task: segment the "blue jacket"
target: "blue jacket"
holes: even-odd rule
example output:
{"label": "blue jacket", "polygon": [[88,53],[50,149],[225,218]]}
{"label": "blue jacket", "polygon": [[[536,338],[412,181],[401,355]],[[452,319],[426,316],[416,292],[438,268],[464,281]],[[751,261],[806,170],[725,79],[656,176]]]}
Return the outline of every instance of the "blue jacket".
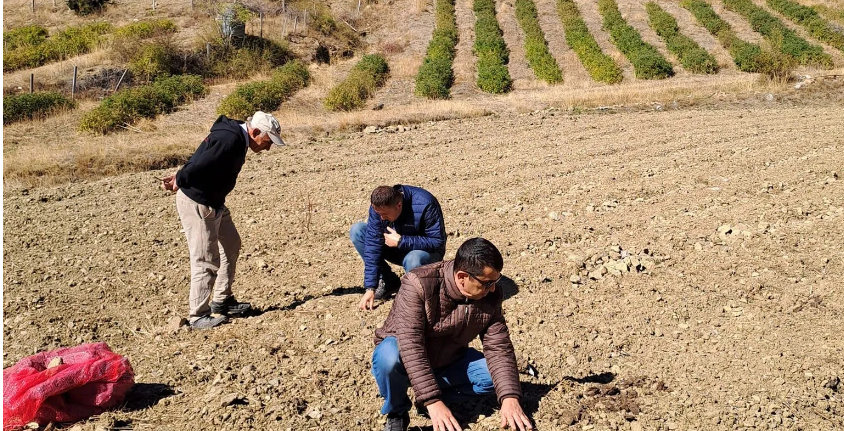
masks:
{"label": "blue jacket", "polygon": [[433,195],[422,188],[404,185],[395,185],[394,188],[402,191],[403,195],[402,212],[395,222],[390,223],[381,219],[374,209],[370,206],[365,236],[364,259],[365,268],[364,273],[364,287],[369,288],[377,287],[380,275],[380,266],[383,251],[386,247],[383,234],[387,232],[387,226],[392,227],[402,237],[397,248],[401,251],[408,252],[414,250],[419,250],[444,254],[446,247],[446,231],[442,211],[439,203]]}

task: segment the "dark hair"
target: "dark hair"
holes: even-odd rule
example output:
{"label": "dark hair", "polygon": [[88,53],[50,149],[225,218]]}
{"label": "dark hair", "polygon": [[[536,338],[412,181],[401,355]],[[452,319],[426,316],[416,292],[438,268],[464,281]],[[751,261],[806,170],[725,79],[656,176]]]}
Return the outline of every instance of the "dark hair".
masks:
{"label": "dark hair", "polygon": [[371,204],[375,207],[389,207],[397,205],[402,199],[402,193],[394,187],[386,186],[379,186],[371,193]]}
{"label": "dark hair", "polygon": [[492,268],[499,272],[503,269],[503,258],[496,246],[486,239],[478,237],[467,240],[458,249],[454,262],[454,271],[464,271],[476,276],[482,274],[486,267]]}

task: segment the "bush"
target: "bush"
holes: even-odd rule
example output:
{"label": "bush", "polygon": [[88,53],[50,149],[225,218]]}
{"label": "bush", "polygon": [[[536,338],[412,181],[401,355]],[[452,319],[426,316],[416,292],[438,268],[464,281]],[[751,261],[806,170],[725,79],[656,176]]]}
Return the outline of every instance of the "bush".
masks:
{"label": "bush", "polygon": [[41,93],[25,94],[5,96],[3,102],[3,123],[4,125],[20,121],[46,117],[52,115],[58,111],[72,109],[76,107],[75,102],[58,93],[52,92],[43,92]]}
{"label": "bush", "polygon": [[495,0],[475,0],[473,7],[476,15],[474,52],[478,58],[477,67],[478,72],[477,85],[484,91],[499,94],[509,91],[511,86],[511,79],[506,65],[509,60],[509,52],[505,42],[495,14]]}
{"label": "bush", "polygon": [[67,0],[67,4],[68,8],[74,11],[78,15],[86,15],[97,12],[101,12],[105,8],[107,4],[112,3],[112,0]]}
{"label": "bush", "polygon": [[14,50],[24,46],[32,46],[41,44],[46,40],[48,33],[44,27],[36,24],[31,24],[4,32],[3,37],[5,50]]}
{"label": "bush", "polygon": [[256,111],[260,110],[268,112],[276,110],[282,102],[288,99],[292,94],[308,85],[310,81],[310,75],[305,65],[299,61],[292,61],[275,70],[271,79],[267,81],[260,81],[239,85],[232,94],[223,99],[217,110],[218,114],[233,118],[245,119]]}
{"label": "bush", "polygon": [[834,66],[831,56],[823,52],[822,47],[811,44],[801,38],[793,31],[789,29],[778,19],[763,9],[753,4],[751,0],[724,0],[724,5],[730,10],[738,13],[747,18],[754,30],[760,33],[770,42],[779,48],[781,52],[794,58],[801,64],[830,68]]}
{"label": "bush", "polygon": [[516,0],[515,5],[515,11],[517,19],[525,34],[525,44],[526,58],[536,77],[545,81],[551,84],[562,82],[563,76],[561,71],[553,56],[549,52],[545,36],[539,24],[537,10],[533,0]]}
{"label": "bush", "polygon": [[153,43],[142,45],[137,55],[130,60],[128,67],[133,76],[143,79],[147,81],[151,81],[155,78],[163,76],[167,76],[171,74],[171,66],[173,63],[173,51],[163,44]]}
{"label": "bush", "polygon": [[346,79],[330,91],[324,102],[326,108],[335,111],[341,110],[350,111],[362,107],[367,99],[373,95],[375,91],[385,83],[389,72],[389,68],[385,59],[380,55],[366,55],[356,64]]}
{"label": "bush", "polygon": [[428,46],[425,58],[417,74],[415,89],[417,95],[429,98],[444,99],[449,97],[454,78],[452,68],[455,47],[457,42],[457,30],[454,12],[454,0],[436,0],[435,27],[431,41]]}
{"label": "bush", "polygon": [[760,72],[762,68],[762,51],[760,46],[741,40],[733,31],[728,23],[718,16],[709,4],[702,0],[682,0],[681,5],[688,10],[695,16],[696,20],[718,39],[721,44],[725,47],[733,58],[734,62],[739,70],[747,72]]}
{"label": "bush", "polygon": [[577,54],[581,62],[594,80],[611,84],[621,82],[623,77],[620,67],[608,56],[603,53],[581,17],[578,9],[573,0],[558,0],[558,11],[564,27],[566,40],[568,44]]}
{"label": "bush", "polygon": [[[268,39],[247,35],[239,47],[228,45],[218,45],[212,49],[212,56],[209,64],[204,67],[202,72],[203,76],[214,77],[224,77],[232,79],[244,79],[257,71],[268,71],[285,64],[293,57],[287,46]],[[205,54],[203,46],[198,55],[204,58]]]}
{"label": "bush", "polygon": [[114,31],[115,38],[146,39],[156,36],[160,36],[166,34],[175,33],[178,27],[170,19],[159,19],[159,20],[135,22],[119,28]]}
{"label": "bush", "polygon": [[638,32],[625,21],[619,11],[615,0],[598,0],[599,13],[603,16],[604,27],[609,31],[612,41],[624,54],[633,65],[636,77],[644,79],[663,79],[674,75],[672,66],[654,47],[644,42]]}
{"label": "bush", "polygon": [[814,9],[799,4],[791,0],[767,0],[768,6],[792,20],[794,22],[806,28],[812,36],[844,52],[844,32],[838,31],[829,23],[818,15]]}
{"label": "bush", "polygon": [[69,27],[50,36],[46,36],[46,30],[37,26],[27,26],[26,28],[10,31],[11,35],[7,38],[4,34],[4,41],[11,41],[4,53],[3,65],[4,71],[12,71],[25,68],[31,68],[87,53],[95,47],[99,41],[101,36],[111,30],[111,25],[107,23],[94,23],[75,27]]}
{"label": "bush", "polygon": [[127,89],[107,98],[96,108],[83,116],[79,125],[80,131],[88,131],[101,134],[106,134],[126,125],[131,124],[142,118],[153,118],[159,114],[172,112],[175,108],[206,93],[206,89],[198,75],[181,75],[159,79],[151,84]]}
{"label": "bush", "polygon": [[678,57],[682,66],[690,72],[712,74],[718,72],[719,68],[716,59],[691,39],[680,33],[676,20],[669,14],[663,10],[655,2],[647,2],[646,8],[651,26],[659,36],[665,40],[668,49]]}

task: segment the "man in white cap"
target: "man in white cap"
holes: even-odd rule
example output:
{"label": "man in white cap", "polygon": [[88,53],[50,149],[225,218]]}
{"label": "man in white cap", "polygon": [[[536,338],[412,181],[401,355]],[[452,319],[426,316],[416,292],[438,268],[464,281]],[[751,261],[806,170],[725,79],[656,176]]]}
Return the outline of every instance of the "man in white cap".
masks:
{"label": "man in white cap", "polygon": [[252,309],[249,303],[239,302],[234,298],[231,288],[234,279],[236,263],[241,246],[241,239],[233,223],[229,209],[225,205],[225,199],[235,186],[237,177],[245,161],[247,148],[256,153],[269,149],[273,145],[285,145],[280,136],[280,125],[272,115],[258,110],[246,123],[220,116],[212,126],[210,132],[184,166],[177,172],[162,179],[162,188],[176,193],[176,205],[189,247],[191,274],[189,303],[190,307],[189,321],[192,328],[201,329],[212,328],[227,322],[229,316],[236,317],[245,315]]}

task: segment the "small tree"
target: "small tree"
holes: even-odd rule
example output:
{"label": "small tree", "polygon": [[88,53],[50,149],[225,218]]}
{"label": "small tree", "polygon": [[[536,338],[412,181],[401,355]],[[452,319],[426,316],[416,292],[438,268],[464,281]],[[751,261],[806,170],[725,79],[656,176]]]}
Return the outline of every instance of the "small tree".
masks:
{"label": "small tree", "polygon": [[112,0],[67,0],[67,6],[78,15],[86,15],[97,12],[100,12],[107,4],[112,2]]}

